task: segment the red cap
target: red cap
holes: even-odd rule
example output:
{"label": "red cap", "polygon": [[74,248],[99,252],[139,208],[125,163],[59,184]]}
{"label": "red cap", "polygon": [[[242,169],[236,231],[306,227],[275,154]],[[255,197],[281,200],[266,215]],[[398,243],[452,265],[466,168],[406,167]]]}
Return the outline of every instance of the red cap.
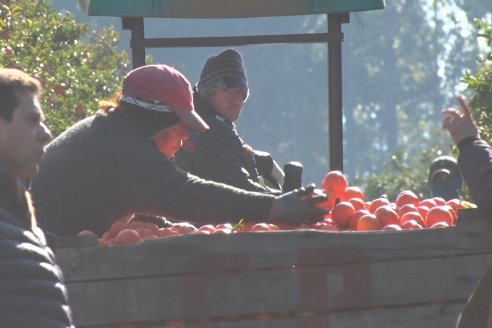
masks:
{"label": "red cap", "polygon": [[[128,73],[123,82],[122,96],[133,97],[139,100],[138,103],[144,107],[152,110],[165,111],[172,111],[191,129],[197,131],[203,131],[208,129],[208,125],[203,120],[194,110],[193,99],[191,87],[189,82],[184,75],[177,70],[167,65],[147,65],[135,69]],[[155,101],[165,106],[156,106]],[[144,106],[147,101],[149,106]]]}

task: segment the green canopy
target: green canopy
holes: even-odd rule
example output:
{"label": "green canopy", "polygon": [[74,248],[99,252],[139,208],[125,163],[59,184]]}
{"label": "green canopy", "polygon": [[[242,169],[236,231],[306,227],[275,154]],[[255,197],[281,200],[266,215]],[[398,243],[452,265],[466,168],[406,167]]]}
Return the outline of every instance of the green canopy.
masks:
{"label": "green canopy", "polygon": [[85,3],[84,8],[87,15],[96,16],[141,17],[184,18],[227,18],[284,16],[363,11],[381,9],[385,6],[385,0],[83,0]]}

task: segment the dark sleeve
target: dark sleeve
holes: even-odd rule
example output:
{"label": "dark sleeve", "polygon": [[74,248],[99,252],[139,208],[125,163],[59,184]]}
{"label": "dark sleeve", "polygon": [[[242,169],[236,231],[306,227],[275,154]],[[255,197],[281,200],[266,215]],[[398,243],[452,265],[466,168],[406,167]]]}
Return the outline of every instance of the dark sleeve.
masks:
{"label": "dark sleeve", "polygon": [[[231,128],[224,127],[219,123],[210,130],[204,133],[198,138],[194,152],[194,165],[200,177],[234,186],[245,190],[261,192],[271,192],[269,188],[262,185],[257,181],[255,181],[258,177],[248,172],[243,161],[246,160],[240,140]],[[251,167],[256,170],[254,163]],[[255,161],[252,157],[249,160]]]}
{"label": "dark sleeve", "polygon": [[129,197],[131,202],[138,204],[135,212],[148,213],[176,219],[189,220],[195,222],[224,222],[228,220],[236,220],[245,219],[255,221],[266,220],[269,214],[271,206],[275,196],[256,192],[250,192],[227,185],[205,180],[179,169],[173,162],[168,160],[154,148],[148,147],[139,147],[138,152],[133,155],[132,160],[125,163],[127,172],[132,172],[123,188],[136,190]]}
{"label": "dark sleeve", "polygon": [[483,140],[475,139],[468,139],[459,144],[460,153],[458,159],[459,166],[464,179],[477,206],[488,213],[492,210],[492,147]]}
{"label": "dark sleeve", "polygon": [[4,327],[73,327],[70,310],[67,300],[67,293],[63,281],[62,273],[55,263],[53,254],[46,244],[32,232],[12,223],[12,215],[0,209],[0,321]]}

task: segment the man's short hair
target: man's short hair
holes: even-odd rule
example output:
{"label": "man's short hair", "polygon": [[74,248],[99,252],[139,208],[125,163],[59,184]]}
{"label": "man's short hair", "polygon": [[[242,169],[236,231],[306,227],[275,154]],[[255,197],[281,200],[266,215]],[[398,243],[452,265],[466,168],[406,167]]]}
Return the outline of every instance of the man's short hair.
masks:
{"label": "man's short hair", "polygon": [[40,82],[26,73],[17,69],[7,68],[0,68],[0,117],[8,121],[12,120],[13,113],[16,107],[19,105],[18,92],[29,92],[39,96],[43,90]]}

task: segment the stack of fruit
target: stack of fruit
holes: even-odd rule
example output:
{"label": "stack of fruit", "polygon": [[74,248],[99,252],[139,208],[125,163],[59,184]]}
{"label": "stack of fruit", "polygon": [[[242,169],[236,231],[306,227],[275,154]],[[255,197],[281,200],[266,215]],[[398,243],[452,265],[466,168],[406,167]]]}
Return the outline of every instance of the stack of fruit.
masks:
{"label": "stack of fruit", "polygon": [[[317,205],[328,210],[323,220],[312,225],[303,225],[296,227],[274,222],[265,222],[255,223],[242,221],[236,224],[224,223],[215,225],[207,224],[198,227],[188,222],[174,222],[170,227],[160,228],[154,223],[123,219],[116,222],[98,240],[99,246],[109,246],[136,243],[160,238],[191,234],[226,234],[248,232],[268,232],[282,230],[304,230],[309,229],[329,231],[340,231],[409,230],[431,228],[447,228],[456,225],[458,210],[475,206],[471,203],[457,199],[447,200],[437,197],[420,200],[415,193],[409,190],[402,191],[393,202],[384,196],[367,202],[364,194],[360,188],[355,186],[348,186],[346,178],[340,171],[329,171],[322,181],[321,188],[328,198]],[[89,231],[83,231],[79,235],[95,235]]]}
{"label": "stack of fruit", "polygon": [[430,228],[443,228],[455,226],[459,209],[474,207],[471,203],[455,199],[446,201],[440,197],[436,197],[420,200],[414,192],[407,190],[401,191],[393,202],[384,196],[367,202],[363,193],[359,187],[347,186],[347,180],[340,171],[331,171],[323,178],[322,187],[327,196],[327,200],[318,205],[330,211],[323,221],[328,225],[334,225],[337,230],[353,230],[357,231],[380,230],[408,230]]}

